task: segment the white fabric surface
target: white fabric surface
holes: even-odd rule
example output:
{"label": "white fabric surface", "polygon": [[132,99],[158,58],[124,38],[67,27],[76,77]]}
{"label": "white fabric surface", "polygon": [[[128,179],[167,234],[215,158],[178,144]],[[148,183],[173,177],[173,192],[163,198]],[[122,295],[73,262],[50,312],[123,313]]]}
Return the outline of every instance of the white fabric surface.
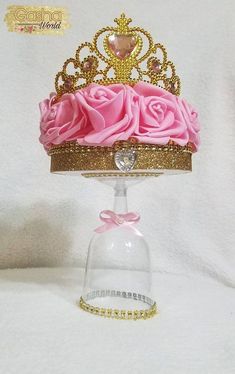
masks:
{"label": "white fabric surface", "polygon": [[[156,41],[164,43],[182,81],[182,95],[199,109],[202,127],[201,135],[202,143],[199,153],[193,157],[193,174],[148,180],[130,189],[129,209],[142,213],[140,228],[147,238],[153,253],[154,269],[180,273],[205,273],[227,284],[235,284],[234,234],[235,208],[234,186],[235,134],[234,78],[235,34],[234,18],[235,4],[234,0],[158,0],[132,1],[90,0],[46,1],[47,5],[67,5],[70,15],[71,28],[62,36],[44,36],[22,35],[8,32],[4,23],[0,22],[1,44],[1,96],[0,157],[1,161],[0,188],[1,207],[0,216],[0,267],[54,266],[69,265],[84,266],[88,243],[93,229],[98,225],[98,212],[103,209],[112,208],[112,190],[94,181],[49,174],[49,159],[38,142],[39,130],[39,115],[38,104],[53,88],[54,77],[66,58],[72,56],[80,43],[91,39],[96,31],[106,25],[113,24],[113,19],[123,11],[133,18],[133,24],[142,26],[150,32]],[[9,0],[0,3],[1,14],[5,14]],[[30,0],[23,4],[38,4],[37,0]]]}
{"label": "white fabric surface", "polygon": [[[0,373],[7,374],[117,373],[212,374],[231,374],[235,373],[234,344],[234,292],[232,288],[235,284],[234,227],[235,219],[234,174],[235,108],[234,104],[235,28],[234,18],[235,4],[234,0],[130,0],[88,0],[53,1],[47,0],[46,5],[67,6],[70,14],[71,27],[62,37],[21,35],[8,32],[4,23],[0,22],[1,47],[0,136],[1,140],[0,155],[1,164],[0,185],[0,268],[19,267],[84,266],[90,237],[93,229],[98,225],[98,212],[103,209],[112,208],[112,190],[92,180],[49,175],[49,159],[38,142],[39,130],[39,115],[38,104],[53,88],[54,77],[66,59],[74,54],[77,46],[82,42],[91,40],[96,30],[113,23],[113,19],[123,11],[133,19],[133,23],[150,31],[155,41],[164,43],[182,81],[182,95],[199,110],[202,127],[201,135],[202,143],[199,153],[193,157],[193,174],[148,180],[130,189],[129,209],[140,212],[142,219],[139,226],[149,243],[153,256],[153,268],[157,271],[154,290],[161,314],[152,320],[135,322],[106,320],[81,312],[74,303],[80,292],[81,270],[72,269],[0,270]],[[0,2],[0,11],[3,16],[11,1]],[[23,4],[38,4],[37,0],[29,0]],[[21,0],[15,0],[13,4],[22,4]]]}
{"label": "white fabric surface", "polygon": [[81,292],[82,271],[78,269],[43,269],[0,270],[0,373],[7,374],[76,374],[104,373],[117,374],[156,374],[233,374],[235,370],[235,316],[234,312],[235,306],[234,290],[214,280],[208,280],[198,277],[159,273],[154,275],[154,292],[160,313],[152,319],[144,321],[126,321],[103,319],[80,310],[75,303]]}

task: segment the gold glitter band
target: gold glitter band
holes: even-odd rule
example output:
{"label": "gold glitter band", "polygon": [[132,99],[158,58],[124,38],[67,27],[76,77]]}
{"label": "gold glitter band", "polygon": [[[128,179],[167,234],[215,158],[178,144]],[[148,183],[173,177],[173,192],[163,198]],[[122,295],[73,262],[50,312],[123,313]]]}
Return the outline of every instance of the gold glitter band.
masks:
{"label": "gold glitter band", "polygon": [[[70,172],[74,171],[81,172],[82,175],[88,174],[89,177],[98,176],[104,177],[116,173],[112,176],[128,176],[132,175],[139,176],[146,176],[150,172],[152,176],[161,174],[166,172],[175,171],[179,172],[192,170],[192,148],[191,144],[182,147],[178,145],[172,145],[170,144],[161,146],[159,145],[144,144],[121,141],[115,143],[112,147],[92,146],[81,146],[74,142],[67,142],[61,145],[54,146],[47,152],[51,157],[51,172]],[[116,164],[114,157],[117,151],[135,151],[136,159],[132,168],[127,172],[120,171]]]}
{"label": "gold glitter band", "polygon": [[[98,290],[90,293],[85,296],[80,298],[79,303],[80,308],[87,312],[100,316],[109,318],[118,319],[129,320],[146,319],[150,318],[154,316],[158,313],[156,303],[150,298],[143,295],[137,293],[117,291],[113,290]],[[107,308],[103,308],[89,304],[87,300],[93,299],[99,297],[106,297],[106,296],[126,298],[135,300],[140,301],[149,305],[149,309],[137,310],[126,310]]]}

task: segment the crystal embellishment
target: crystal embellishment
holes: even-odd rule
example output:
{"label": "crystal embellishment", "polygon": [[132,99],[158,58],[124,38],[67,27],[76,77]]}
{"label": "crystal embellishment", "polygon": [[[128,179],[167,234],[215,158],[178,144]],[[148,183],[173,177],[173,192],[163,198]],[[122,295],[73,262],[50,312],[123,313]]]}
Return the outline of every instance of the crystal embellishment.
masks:
{"label": "crystal embellishment", "polygon": [[159,62],[155,60],[154,60],[151,65],[152,72],[153,70],[155,73],[159,73],[161,70],[161,66]]}
{"label": "crystal embellishment", "polygon": [[120,170],[123,172],[128,172],[133,169],[136,159],[136,152],[133,150],[120,150],[115,153],[114,159],[115,163],[119,170]]}
{"label": "crystal embellishment", "polygon": [[85,72],[89,72],[91,69],[92,71],[92,69],[94,65],[94,61],[92,57],[88,57],[86,61],[83,63],[82,70]]}
{"label": "crystal embellishment", "polygon": [[115,56],[121,60],[123,60],[130,56],[134,49],[135,49],[137,42],[136,38],[134,35],[114,34],[113,34],[108,37],[108,44],[109,48]]}

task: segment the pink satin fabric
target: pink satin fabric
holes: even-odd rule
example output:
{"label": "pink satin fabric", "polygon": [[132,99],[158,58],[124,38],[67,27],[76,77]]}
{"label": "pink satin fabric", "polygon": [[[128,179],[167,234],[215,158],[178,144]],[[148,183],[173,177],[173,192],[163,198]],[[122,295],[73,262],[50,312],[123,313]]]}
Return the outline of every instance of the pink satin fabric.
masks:
{"label": "pink satin fabric", "polygon": [[194,150],[198,150],[200,127],[196,110],[183,99],[179,98],[165,90],[148,83],[140,82],[133,87],[122,84],[115,84],[107,86],[92,84],[85,88],[69,94],[64,94],[57,103],[54,103],[55,94],[51,94],[50,98],[40,103],[41,118],[40,125],[41,134],[39,139],[47,151],[53,145],[76,140],[79,145],[92,145],[111,146],[115,141],[128,139],[134,136],[140,143],[157,144],[166,144],[171,140],[182,146],[190,142],[194,144]]}

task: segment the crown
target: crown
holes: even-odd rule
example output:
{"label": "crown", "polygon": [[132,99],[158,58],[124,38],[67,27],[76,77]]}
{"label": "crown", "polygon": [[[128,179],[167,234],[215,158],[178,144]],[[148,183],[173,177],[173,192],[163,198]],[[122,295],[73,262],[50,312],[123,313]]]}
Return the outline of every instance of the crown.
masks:
{"label": "crown", "polygon": [[[166,49],[162,44],[155,44],[150,33],[139,27],[129,27],[133,19],[127,18],[123,12],[120,17],[113,19],[117,26],[107,26],[96,32],[92,42],[86,42],[81,44],[77,49],[74,58],[70,58],[66,60],[61,71],[58,72],[55,78],[55,86],[58,98],[64,94],[73,92],[92,83],[107,85],[114,83],[122,83],[132,85],[140,81],[144,81],[153,84],[157,85],[176,95],[180,95],[180,79],[176,73],[174,64],[168,60]],[[144,41],[147,41],[147,51]],[[85,58],[82,56],[86,52]]]}

